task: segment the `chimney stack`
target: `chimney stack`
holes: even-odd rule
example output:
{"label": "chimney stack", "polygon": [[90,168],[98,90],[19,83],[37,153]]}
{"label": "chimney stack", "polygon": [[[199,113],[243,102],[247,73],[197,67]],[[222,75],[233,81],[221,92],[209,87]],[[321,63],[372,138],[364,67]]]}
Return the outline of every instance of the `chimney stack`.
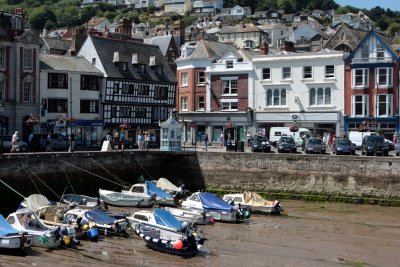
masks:
{"label": "chimney stack", "polygon": [[267,43],[267,42],[264,41],[262,44],[261,48],[260,49],[261,54],[264,55],[268,55],[269,51],[269,47]]}

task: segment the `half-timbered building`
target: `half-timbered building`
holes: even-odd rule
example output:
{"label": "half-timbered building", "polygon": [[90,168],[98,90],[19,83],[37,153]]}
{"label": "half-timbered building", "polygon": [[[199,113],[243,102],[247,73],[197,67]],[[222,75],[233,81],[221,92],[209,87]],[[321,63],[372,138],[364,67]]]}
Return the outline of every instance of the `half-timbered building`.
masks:
{"label": "half-timbered building", "polygon": [[160,122],[167,120],[170,112],[175,105],[175,98],[177,82],[175,77],[158,46],[151,45],[140,43],[130,40],[123,40],[89,35],[79,51],[78,56],[83,56],[104,74],[102,89],[102,113],[107,133],[120,130],[128,127],[128,138],[135,139],[139,132],[147,131],[150,136],[159,136],[159,126]]}

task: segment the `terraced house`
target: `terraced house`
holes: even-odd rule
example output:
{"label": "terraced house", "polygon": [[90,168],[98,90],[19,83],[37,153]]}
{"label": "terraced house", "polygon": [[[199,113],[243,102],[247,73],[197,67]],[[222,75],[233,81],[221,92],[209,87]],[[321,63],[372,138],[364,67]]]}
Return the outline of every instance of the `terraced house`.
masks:
{"label": "terraced house", "polygon": [[399,132],[399,57],[394,51],[391,46],[391,39],[374,31],[370,31],[362,41],[357,46],[346,60],[345,79],[345,90],[346,90],[344,123],[345,131],[357,130],[361,127],[392,135]]}

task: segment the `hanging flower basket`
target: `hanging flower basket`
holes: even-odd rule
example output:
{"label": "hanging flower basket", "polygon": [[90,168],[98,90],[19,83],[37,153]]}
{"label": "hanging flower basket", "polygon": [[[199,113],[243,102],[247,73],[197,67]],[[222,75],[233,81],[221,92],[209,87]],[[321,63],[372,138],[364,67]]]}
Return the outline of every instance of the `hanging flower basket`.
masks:
{"label": "hanging flower basket", "polygon": [[35,117],[33,117],[33,116],[29,118],[26,122],[28,125],[35,125],[39,123],[39,119]]}
{"label": "hanging flower basket", "polygon": [[292,126],[289,128],[290,132],[298,132],[299,131],[299,127],[295,126]]}
{"label": "hanging flower basket", "polygon": [[122,123],[119,127],[119,128],[124,129],[128,129],[129,127],[125,122],[123,125]]}

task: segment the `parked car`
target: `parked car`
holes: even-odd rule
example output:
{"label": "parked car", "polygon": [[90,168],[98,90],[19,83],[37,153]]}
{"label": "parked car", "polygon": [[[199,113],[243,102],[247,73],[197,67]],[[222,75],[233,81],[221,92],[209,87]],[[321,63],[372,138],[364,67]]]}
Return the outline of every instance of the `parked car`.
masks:
{"label": "parked car", "polygon": [[[51,149],[54,150],[68,150],[69,146],[69,140],[66,136],[59,134],[51,134]],[[46,149],[47,134],[34,134],[33,138],[32,139],[32,151],[45,151]]]}
{"label": "parked car", "polygon": [[271,152],[271,145],[269,142],[268,138],[265,136],[255,136],[257,137],[253,138],[251,149],[254,152]]}
{"label": "parked car", "polygon": [[305,153],[309,154],[310,153],[317,153],[324,154],[326,151],[326,145],[321,138],[318,138],[312,137],[307,139],[305,147]]}
{"label": "parked car", "polygon": [[387,143],[385,143],[384,138],[383,136],[380,136],[376,134],[372,134],[364,137],[362,145],[362,155],[368,155],[366,156],[373,155],[381,155],[388,156],[389,152],[389,147]]}
{"label": "parked car", "polygon": [[[3,151],[6,152],[10,152],[11,150],[11,144],[12,136],[3,136]],[[18,147],[17,152],[25,152],[28,148],[28,144],[24,141],[22,141],[19,137],[18,140]]]}
{"label": "parked car", "polygon": [[344,154],[355,155],[356,151],[356,144],[352,143],[349,139],[345,138],[336,138],[333,145],[332,150],[336,155]]}
{"label": "parked car", "polygon": [[385,138],[384,141],[384,142],[388,144],[388,147],[389,151],[394,151],[395,149],[395,144],[390,140]]}
{"label": "parked car", "polygon": [[288,152],[291,153],[296,153],[297,151],[297,146],[295,140],[290,136],[283,136],[279,139],[278,146],[278,153]]}

